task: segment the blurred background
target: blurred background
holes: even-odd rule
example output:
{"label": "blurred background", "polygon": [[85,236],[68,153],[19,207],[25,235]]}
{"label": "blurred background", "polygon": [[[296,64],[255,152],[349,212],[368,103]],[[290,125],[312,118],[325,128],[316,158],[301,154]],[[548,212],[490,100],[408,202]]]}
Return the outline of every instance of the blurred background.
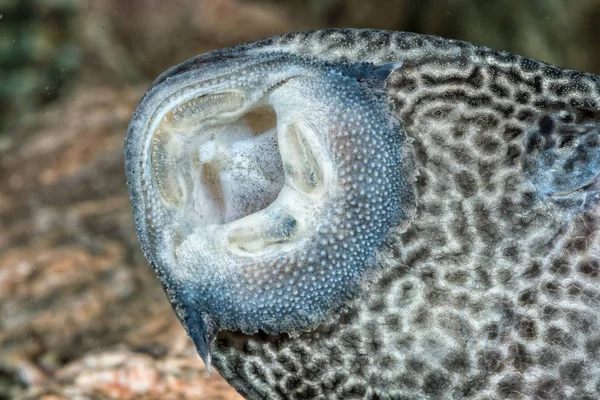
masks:
{"label": "blurred background", "polygon": [[558,65],[600,74],[600,0],[289,0],[0,0],[0,399],[236,399],[240,397],[216,374],[209,376],[167,302],[160,285],[141,254],[133,226],[122,163],[123,140],[130,115],[151,81],[166,68],[204,51],[291,31],[332,27],[352,27],[403,30],[451,37],[514,52]]}

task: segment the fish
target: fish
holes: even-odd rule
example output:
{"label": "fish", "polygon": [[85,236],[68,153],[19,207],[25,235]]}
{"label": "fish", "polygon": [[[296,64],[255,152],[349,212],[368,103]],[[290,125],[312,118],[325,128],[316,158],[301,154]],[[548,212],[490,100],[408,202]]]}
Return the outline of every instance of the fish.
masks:
{"label": "fish", "polygon": [[124,160],[136,228],[143,252],[159,278],[172,308],[193,340],[200,357],[246,398],[293,399],[600,398],[600,191],[600,77],[466,42],[414,33],[359,29],[328,29],[287,34],[204,53],[167,70],[153,82],[133,114],[126,136]]}

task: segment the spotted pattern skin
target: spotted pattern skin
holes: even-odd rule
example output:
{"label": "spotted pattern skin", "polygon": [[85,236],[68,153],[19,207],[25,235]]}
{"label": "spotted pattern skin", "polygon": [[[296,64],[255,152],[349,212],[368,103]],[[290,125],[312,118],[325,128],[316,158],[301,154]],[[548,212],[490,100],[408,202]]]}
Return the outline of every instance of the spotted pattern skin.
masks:
{"label": "spotted pattern skin", "polygon": [[[409,227],[392,234],[379,259],[384,268],[368,282],[359,297],[349,304],[348,311],[313,331],[296,337],[220,332],[213,359],[220,373],[246,398],[293,399],[441,399],[600,398],[600,214],[595,200],[600,120],[600,79],[593,75],[565,69],[472,44],[417,34],[366,30],[330,30],[290,34],[238,47],[246,50],[291,52],[333,62],[348,60],[380,63],[402,60],[405,64],[388,79],[387,95],[413,144],[416,156],[418,209]],[[592,170],[582,172],[578,165],[588,165]]]}
{"label": "spotted pattern skin", "polygon": [[221,330],[213,348],[213,365],[245,397],[255,399],[519,399],[600,399],[600,243],[597,174],[600,163],[600,77],[564,69],[511,54],[463,42],[416,34],[367,30],[326,30],[289,34],[228,49],[181,64],[157,79],[201,67],[208,60],[241,51],[250,55],[276,52],[289,53],[335,64],[345,62],[404,63],[387,78],[386,97],[414,149],[417,206],[410,222],[389,233],[377,255],[378,271],[364,280],[357,296],[347,304],[347,309],[310,331],[297,335],[257,333],[253,335]]}

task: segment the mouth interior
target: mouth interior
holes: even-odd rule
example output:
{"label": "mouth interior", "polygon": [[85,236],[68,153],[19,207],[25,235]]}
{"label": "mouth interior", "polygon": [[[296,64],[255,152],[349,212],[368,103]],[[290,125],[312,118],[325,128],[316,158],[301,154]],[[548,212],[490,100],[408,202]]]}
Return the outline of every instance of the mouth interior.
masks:
{"label": "mouth interior", "polygon": [[269,104],[251,110],[231,123],[226,125],[207,130],[210,134],[210,138],[199,145],[199,154],[193,168],[196,183],[194,192],[195,200],[194,212],[201,214],[208,220],[212,218],[208,215],[206,211],[213,208],[216,219],[211,223],[224,224],[237,220],[266,208],[273,203],[284,186],[285,178],[282,160],[279,151],[276,123],[276,115],[274,110]]}
{"label": "mouth interior", "polygon": [[278,133],[278,116],[273,106],[264,100],[242,113],[244,106],[244,96],[234,92],[202,96],[174,108],[163,117],[152,137],[152,171],[162,204],[168,208],[179,211],[185,225],[194,229],[201,226],[231,224],[227,241],[230,246],[244,252],[256,252],[269,246],[291,241],[302,224],[291,214],[289,203],[298,204],[297,193],[310,194],[323,185],[323,172],[307,138],[298,124],[280,124]]}

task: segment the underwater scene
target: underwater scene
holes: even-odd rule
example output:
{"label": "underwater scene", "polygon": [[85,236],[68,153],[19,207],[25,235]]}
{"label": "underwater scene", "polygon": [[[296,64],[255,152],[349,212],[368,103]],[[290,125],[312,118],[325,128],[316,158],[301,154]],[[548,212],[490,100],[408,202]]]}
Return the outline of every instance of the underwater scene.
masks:
{"label": "underwater scene", "polygon": [[0,0],[0,399],[130,399],[600,399],[600,0],[380,0]]}

